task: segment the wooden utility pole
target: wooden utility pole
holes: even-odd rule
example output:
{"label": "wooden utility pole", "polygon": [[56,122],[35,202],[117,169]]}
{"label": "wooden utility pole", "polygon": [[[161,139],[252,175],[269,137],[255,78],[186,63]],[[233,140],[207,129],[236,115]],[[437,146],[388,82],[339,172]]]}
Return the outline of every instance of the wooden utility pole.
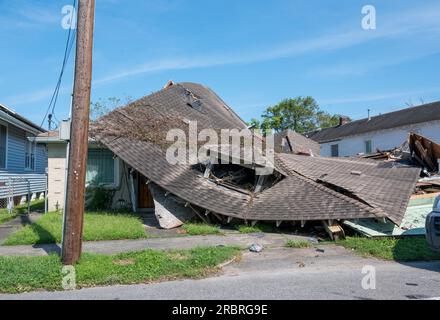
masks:
{"label": "wooden utility pole", "polygon": [[62,260],[64,265],[72,265],[79,260],[81,255],[84,208],[86,165],[87,161],[89,117],[92,67],[93,30],[94,22],[94,0],[78,0],[77,35],[75,69],[71,121],[70,141],[66,195],[62,250]]}

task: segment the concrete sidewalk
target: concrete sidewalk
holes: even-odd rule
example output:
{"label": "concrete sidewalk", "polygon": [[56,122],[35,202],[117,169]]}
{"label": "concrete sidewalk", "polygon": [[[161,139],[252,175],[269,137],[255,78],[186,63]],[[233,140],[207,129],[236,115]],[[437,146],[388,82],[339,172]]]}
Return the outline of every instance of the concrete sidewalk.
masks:
{"label": "concrete sidewalk", "polygon": [[[83,252],[107,254],[114,254],[124,252],[148,249],[187,249],[199,246],[207,246],[230,245],[234,246],[247,247],[255,243],[272,248],[283,247],[287,239],[306,240],[310,239],[308,237],[284,234],[270,234],[264,233],[250,234],[228,233],[224,235],[189,236],[170,238],[158,238],[131,240],[100,241],[86,242],[83,243]],[[27,256],[39,256],[60,252],[60,246],[56,244],[48,244],[44,245],[3,246],[0,246],[0,256],[16,255]]]}

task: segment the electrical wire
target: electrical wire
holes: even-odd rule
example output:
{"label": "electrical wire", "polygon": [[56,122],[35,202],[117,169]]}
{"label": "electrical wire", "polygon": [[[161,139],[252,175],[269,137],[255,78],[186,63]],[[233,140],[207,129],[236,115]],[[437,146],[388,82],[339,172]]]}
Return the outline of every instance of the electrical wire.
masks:
{"label": "electrical wire", "polygon": [[[56,86],[53,93],[49,104],[44,117],[40,125],[42,127],[50,111],[51,111],[51,114],[54,114],[57,101],[62,80],[67,63],[76,37],[76,29],[74,29],[72,33],[72,28],[69,28],[64,54],[63,61],[61,69]],[[72,22],[74,18],[74,14],[76,6],[76,0],[73,0],[73,8],[72,12],[71,21]]]}

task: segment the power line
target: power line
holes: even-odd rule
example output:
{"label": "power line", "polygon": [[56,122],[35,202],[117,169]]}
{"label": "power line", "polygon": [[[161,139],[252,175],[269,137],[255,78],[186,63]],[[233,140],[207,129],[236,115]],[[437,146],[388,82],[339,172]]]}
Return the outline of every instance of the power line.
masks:
{"label": "power line", "polygon": [[[42,127],[50,110],[52,115],[55,111],[55,108],[58,97],[59,91],[64,73],[70,54],[72,48],[75,41],[76,35],[76,29],[72,33],[72,28],[69,28],[64,54],[63,61],[61,69],[56,86],[53,93],[49,104],[44,117],[41,123],[40,127]],[[73,8],[71,16],[71,23],[73,22],[76,5],[76,0],[73,0]]]}

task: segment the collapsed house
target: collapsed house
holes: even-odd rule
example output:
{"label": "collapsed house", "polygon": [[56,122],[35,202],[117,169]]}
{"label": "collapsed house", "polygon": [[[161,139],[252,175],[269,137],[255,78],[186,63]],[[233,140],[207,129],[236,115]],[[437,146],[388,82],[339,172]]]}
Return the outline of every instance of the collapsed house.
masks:
{"label": "collapsed house", "polygon": [[[281,141],[287,141],[288,145],[276,142],[275,150],[285,153],[274,153],[270,171],[266,173],[258,162],[240,163],[232,162],[231,153],[209,153],[218,142],[211,143],[206,158],[190,163],[169,163],[169,147],[176,143],[166,138],[171,130],[180,130],[190,135],[192,124],[197,123],[197,135],[207,130],[218,132],[223,129],[248,130],[245,122],[218,96],[210,89],[195,83],[169,83],[164,89],[115,110],[91,124],[90,133],[93,139],[110,150],[133,170],[143,177],[153,199],[155,214],[163,228],[178,227],[188,217],[195,216],[202,220],[229,222],[233,219],[239,219],[252,224],[258,221],[271,221],[278,226],[284,222],[297,222],[302,226],[308,221],[321,221],[332,236],[344,233],[337,221],[365,219],[370,218],[390,221],[395,224],[401,223],[410,197],[420,176],[420,168],[400,163],[382,163],[367,159],[343,158],[323,158],[316,155],[317,151],[307,146],[305,150],[296,150],[289,135],[281,134]],[[182,141],[187,148],[191,150],[190,142]],[[308,141],[300,137],[302,145]]]}

